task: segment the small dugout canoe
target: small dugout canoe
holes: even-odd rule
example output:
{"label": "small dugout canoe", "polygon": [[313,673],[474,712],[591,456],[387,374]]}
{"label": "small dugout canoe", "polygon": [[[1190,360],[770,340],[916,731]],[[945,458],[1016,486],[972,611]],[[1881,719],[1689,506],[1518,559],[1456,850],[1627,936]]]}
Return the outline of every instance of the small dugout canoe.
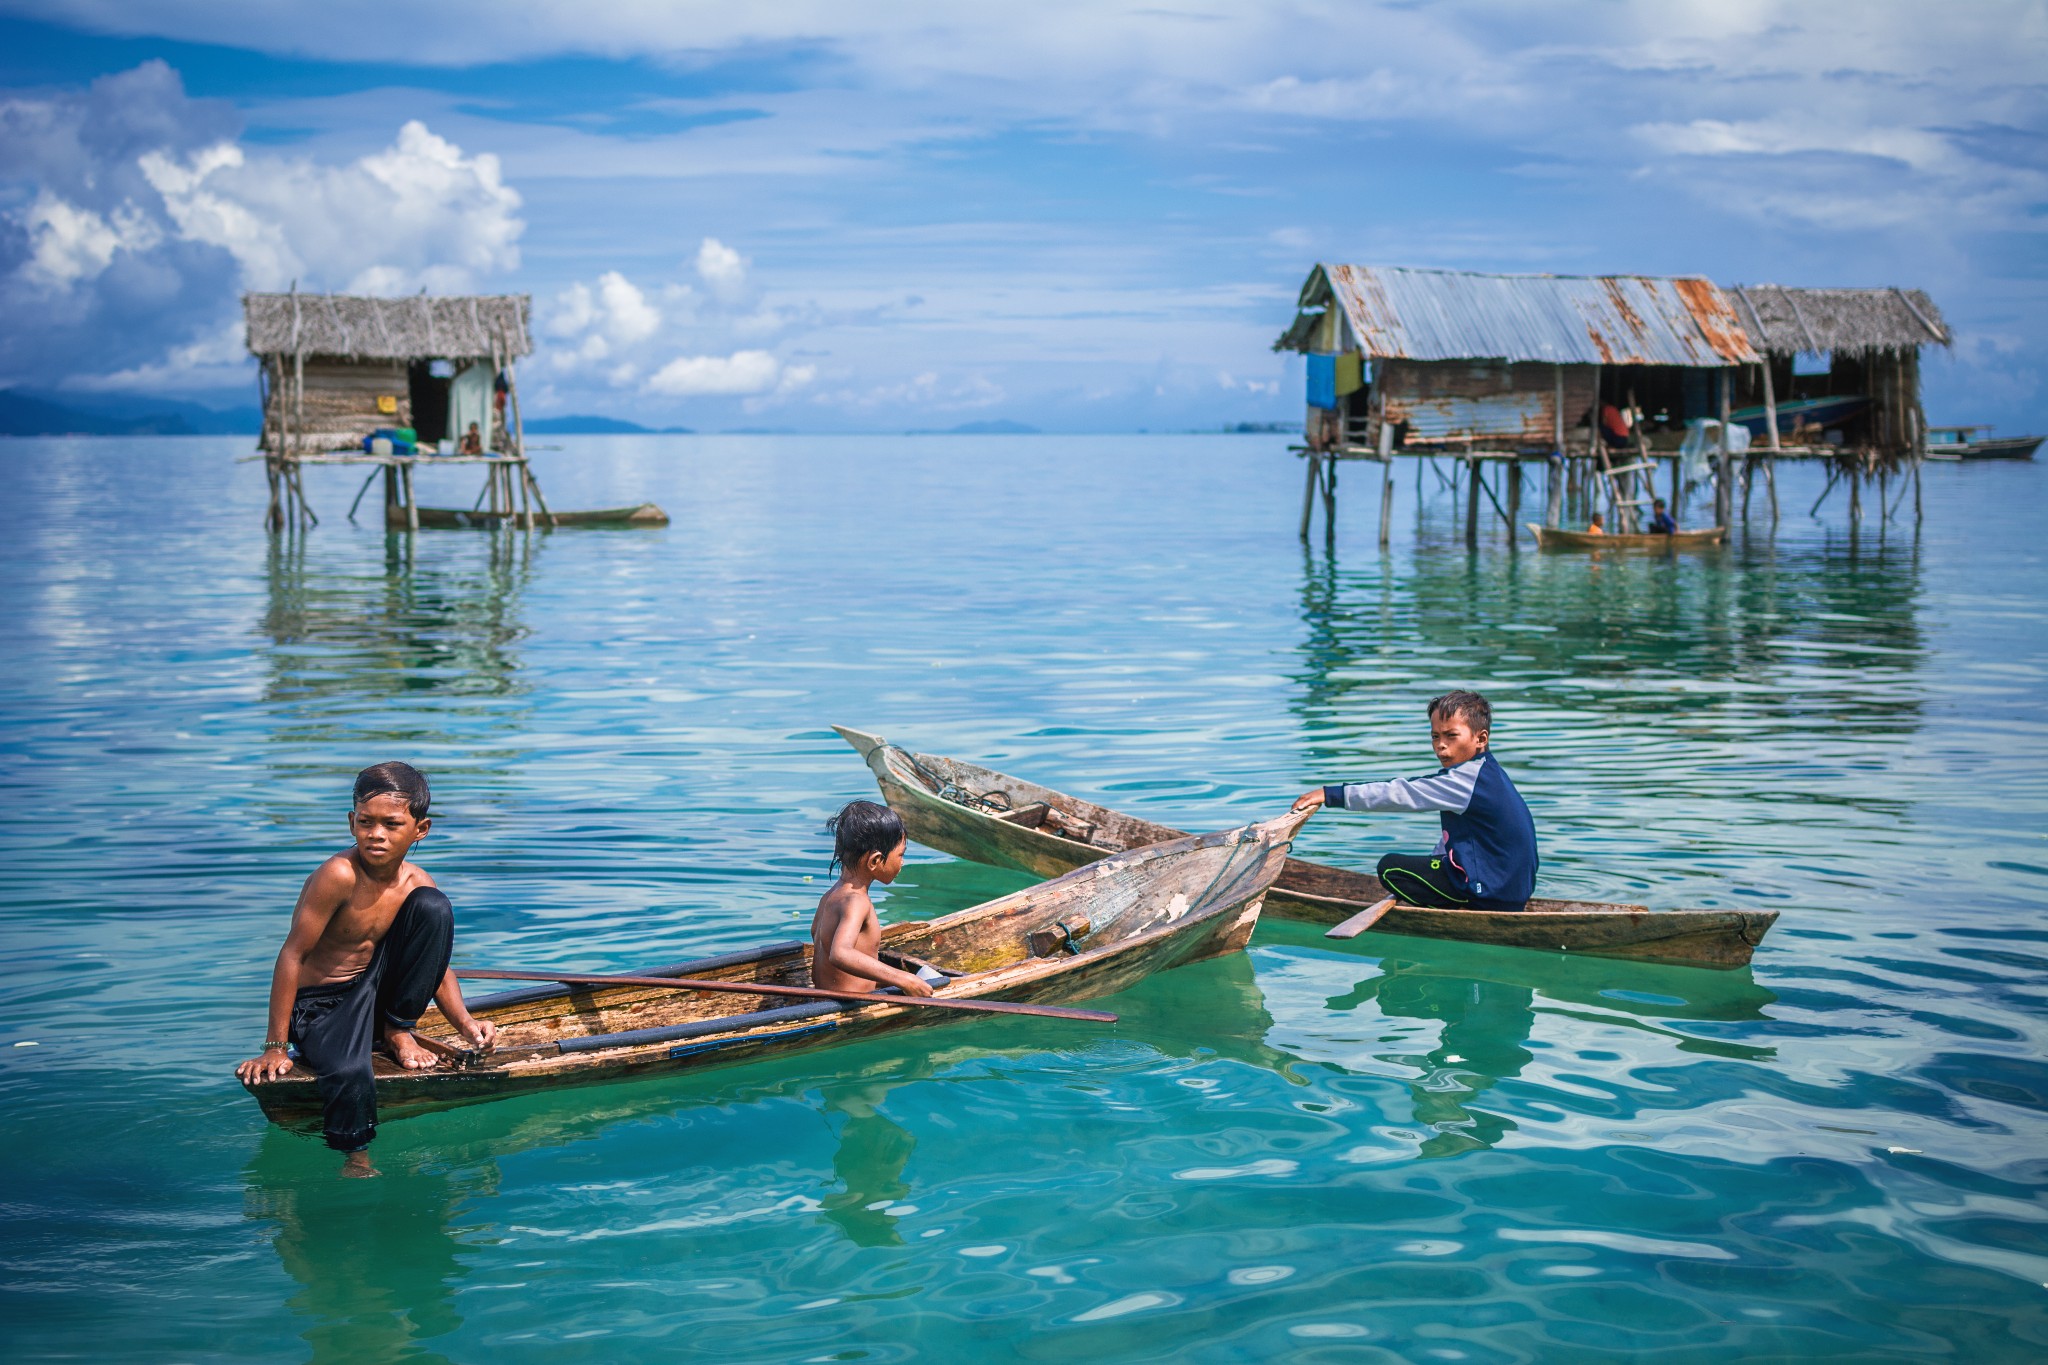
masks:
{"label": "small dugout canoe", "polygon": [[[935,996],[1053,1005],[1122,991],[1153,973],[1243,949],[1302,817],[1291,814],[1264,823],[1132,849],[1007,896],[933,920],[884,926],[882,950],[905,964],[927,963],[951,978]],[[500,1027],[498,1048],[468,1065],[409,1072],[381,1054],[373,1063],[380,1122],[405,1114],[573,1086],[597,1084],[797,1053],[903,1028],[959,1020],[960,1012],[907,1004],[825,1001],[788,1004],[785,997],[642,986],[550,985],[484,997],[469,1003],[473,1015]],[[633,974],[808,987],[812,944],[795,940]],[[245,1085],[271,1120],[289,1128],[317,1127],[322,1109],[315,1079],[300,1066],[280,1079]],[[419,1035],[455,1051],[464,1046],[436,1008],[421,1019]]]}
{"label": "small dugout canoe", "polygon": [[[655,503],[645,502],[634,506],[596,509],[573,509],[544,513],[536,509],[531,515],[535,528],[568,527],[626,529],[663,527],[670,523],[669,515]],[[421,506],[418,510],[419,526],[432,529],[487,529],[501,525],[519,526],[528,513]],[[387,513],[390,526],[402,530],[406,524],[405,508],[398,507]]]}
{"label": "small dugout canoe", "polygon": [[1703,549],[1717,547],[1725,541],[1728,528],[1720,526],[1668,533],[1614,533],[1596,534],[1526,523],[1527,527],[1534,535],[1540,548],[1567,550],[1633,550],[1666,551],[1681,549]]}
{"label": "small dugout canoe", "polygon": [[[1050,877],[1124,849],[1179,837],[1179,831],[959,760],[903,750],[874,735],[835,725],[834,729],[865,758],[887,803],[900,814],[912,839],[956,857]],[[1641,904],[1538,898],[1520,912],[1436,909],[1397,904],[1374,925],[1377,932],[1723,969],[1745,966],[1777,917],[1776,911],[1697,909],[1652,910]],[[1376,875],[1289,858],[1266,899],[1267,914],[1335,926],[1388,896]]]}

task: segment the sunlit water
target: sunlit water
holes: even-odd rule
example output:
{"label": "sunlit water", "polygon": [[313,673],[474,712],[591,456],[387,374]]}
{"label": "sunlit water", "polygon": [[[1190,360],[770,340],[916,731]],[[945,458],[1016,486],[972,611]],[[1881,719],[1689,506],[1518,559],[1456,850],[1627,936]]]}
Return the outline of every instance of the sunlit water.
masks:
{"label": "sunlit water", "polygon": [[[1347,469],[1336,552],[1298,545],[1299,469],[1276,438],[569,439],[539,467],[557,507],[658,499],[675,517],[665,532],[392,536],[346,523],[347,471],[312,481],[326,525],[288,540],[261,532],[262,476],[239,441],[0,441],[0,1115],[6,1146],[0,1329],[8,1359],[608,1362],[623,1360],[1418,1360],[2037,1359],[2048,1346],[2048,982],[2043,470],[1931,467],[1926,521],[1846,533],[1838,499],[1809,521],[1814,475],[1787,473],[1781,533],[1670,561],[1464,550],[1441,489],[1422,508],[1403,468],[1389,556],[1374,548],[1376,477]],[[268,1128],[228,1071],[261,1041],[266,974],[300,878],[339,841],[352,771],[397,756],[430,771],[442,817],[419,855],[455,900],[464,963],[629,968],[796,934],[824,883],[823,816],[872,785],[827,724],[851,723],[1196,829],[1273,815],[1311,781],[1430,769],[1422,701],[1448,685],[1483,686],[1497,705],[1496,747],[1537,812],[1550,893],[1782,911],[1752,970],[1720,974],[1263,924],[1248,954],[1160,976],[1111,1001],[1120,1025],[980,1021],[693,1078],[572,1091],[392,1122],[375,1146],[383,1180],[345,1183],[318,1142]],[[890,918],[936,916],[1025,883],[920,850],[884,906]],[[1303,851],[1358,867],[1433,837],[1427,820],[1330,816],[1311,824]],[[446,470],[422,481],[438,502],[475,492]]]}

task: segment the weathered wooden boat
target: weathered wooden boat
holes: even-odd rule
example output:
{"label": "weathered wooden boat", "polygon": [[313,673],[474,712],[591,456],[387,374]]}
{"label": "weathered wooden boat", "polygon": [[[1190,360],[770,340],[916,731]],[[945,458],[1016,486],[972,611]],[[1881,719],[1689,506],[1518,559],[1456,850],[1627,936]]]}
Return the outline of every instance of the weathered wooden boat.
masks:
{"label": "weathered wooden boat", "polygon": [[1993,429],[1984,425],[1929,427],[1926,451],[1928,459],[1952,461],[1998,460],[2032,460],[2036,450],[2046,438],[2038,436],[1995,438],[1976,434]]}
{"label": "weathered wooden boat", "polygon": [[[1049,877],[1124,849],[1177,838],[1180,831],[955,759],[903,750],[874,735],[834,726],[868,763],[888,804],[902,816],[911,839],[954,856]],[[1742,967],[1777,918],[1775,911],[1697,909],[1651,910],[1646,905],[1538,898],[1520,912],[1434,909],[1397,904],[1374,925],[1378,932],[1718,968]],[[1266,913],[1330,926],[1385,900],[1389,893],[1374,875],[1289,858],[1266,898]]]}
{"label": "weathered wooden boat", "polygon": [[[1131,849],[1010,895],[941,918],[884,927],[883,951],[905,963],[926,962],[951,978],[935,996],[1035,1003],[1070,1002],[1120,991],[1155,972],[1239,950],[1247,942],[1302,816],[1292,814],[1263,823]],[[471,1013],[499,1025],[499,1046],[488,1056],[460,1055],[465,1065],[407,1072],[381,1055],[375,1064],[379,1118],[557,1088],[606,1082],[803,1052],[853,1038],[967,1017],[952,1011],[901,1003],[820,1001],[789,1005],[781,997],[702,992],[656,986],[544,986],[475,999]],[[793,986],[810,985],[811,943],[795,941],[655,969],[640,975]],[[280,1079],[247,1086],[273,1121],[294,1126],[317,1124],[321,1108],[315,1079],[299,1067]],[[419,1025],[422,1039],[458,1051],[452,1027],[432,1008]]]}
{"label": "weathered wooden boat", "polygon": [[[1839,395],[1826,397],[1789,400],[1775,404],[1775,416],[1781,437],[1789,437],[1798,426],[1822,428],[1844,421],[1860,413],[1870,403],[1867,397],[1856,395]],[[1770,414],[1762,405],[1735,409],[1730,415],[1731,422],[1748,428],[1754,441],[1768,440],[1767,427]]]}
{"label": "weathered wooden boat", "polygon": [[[535,527],[641,528],[667,526],[671,518],[658,505],[648,502],[629,507],[532,512]],[[527,513],[420,506],[417,511],[421,528],[490,528],[502,525],[521,525]],[[395,529],[403,529],[406,521],[405,508],[399,507],[388,515]]]}
{"label": "weathered wooden boat", "polygon": [[1725,540],[1726,528],[1721,526],[1668,533],[1612,533],[1600,534],[1546,527],[1533,523],[1526,523],[1541,548],[1572,550],[1636,550],[1667,551],[1677,549],[1713,548]]}

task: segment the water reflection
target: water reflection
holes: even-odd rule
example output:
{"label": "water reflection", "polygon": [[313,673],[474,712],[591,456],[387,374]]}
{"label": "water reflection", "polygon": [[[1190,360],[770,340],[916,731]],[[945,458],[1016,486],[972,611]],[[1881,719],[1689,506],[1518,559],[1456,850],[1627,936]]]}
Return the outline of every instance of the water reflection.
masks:
{"label": "water reflection", "polygon": [[[1418,1154],[1438,1157],[1491,1148],[1517,1129],[1512,1117],[1485,1103],[1486,1094],[1530,1065],[1540,1017],[1622,1029],[1667,1043],[1676,1050],[1748,1062],[1770,1061],[1777,1049],[1714,1037],[1717,1028],[1766,1020],[1777,995],[1757,983],[1750,970],[1716,971],[1373,934],[1358,940],[1358,952],[1387,954],[1376,962],[1324,944],[1312,926],[1268,922],[1261,930],[1266,946],[1284,961],[1286,973],[1324,988],[1320,1008],[1309,1012],[1305,992],[1287,990],[1272,999],[1301,1001],[1281,1017],[1269,1040],[1299,1059],[1359,1072],[1397,1067],[1411,1099],[1414,1121],[1428,1130]],[[1427,1028],[1392,1027],[1362,1039],[1355,1018],[1370,1009],[1387,1021],[1413,1021]],[[1420,1051],[1399,1044],[1408,1035],[1432,1032],[1434,1042]]]}
{"label": "water reflection", "polygon": [[270,669],[266,700],[308,705],[333,696],[358,702],[424,692],[493,697],[521,692],[515,645],[529,632],[522,618],[522,596],[532,580],[543,538],[508,530],[435,540],[432,557],[417,553],[412,536],[386,535],[381,561],[363,564],[314,559],[306,537],[273,538],[267,550],[268,603],[261,627],[273,646],[264,653]]}

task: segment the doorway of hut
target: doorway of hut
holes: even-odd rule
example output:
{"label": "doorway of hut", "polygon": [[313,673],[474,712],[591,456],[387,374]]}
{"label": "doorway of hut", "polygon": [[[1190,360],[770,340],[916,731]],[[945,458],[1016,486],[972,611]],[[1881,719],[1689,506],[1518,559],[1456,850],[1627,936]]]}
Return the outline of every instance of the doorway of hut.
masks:
{"label": "doorway of hut", "polygon": [[425,449],[453,436],[449,428],[450,389],[455,370],[453,362],[438,359],[429,361],[415,361],[408,366],[408,385],[412,422],[418,443]]}

